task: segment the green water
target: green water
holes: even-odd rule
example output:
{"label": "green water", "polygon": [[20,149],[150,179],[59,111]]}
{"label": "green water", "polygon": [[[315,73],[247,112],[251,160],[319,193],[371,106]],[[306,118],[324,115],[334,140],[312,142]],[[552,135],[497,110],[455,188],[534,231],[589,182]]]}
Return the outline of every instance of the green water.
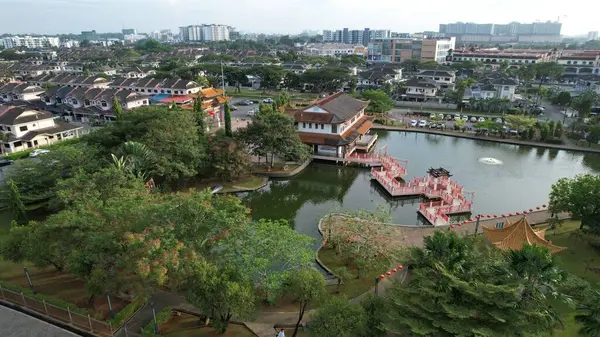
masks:
{"label": "green water", "polygon": [[[423,134],[379,131],[378,149],[387,145],[387,151],[394,157],[408,161],[406,179],[424,176],[430,167],[445,167],[453,175],[452,179],[464,186],[465,190],[475,192],[473,213],[498,214],[520,211],[547,203],[551,185],[560,177],[571,177],[581,173],[600,173],[600,155],[553,150]],[[272,181],[264,188],[256,192],[240,194],[245,203],[250,207],[254,218],[286,219],[293,223],[297,231],[318,238],[317,223],[322,216],[331,212],[346,209],[374,209],[380,204],[391,209],[394,222],[409,225],[419,224],[417,217],[419,199],[390,199],[378,185],[370,179],[369,170],[323,164],[313,164],[293,178]],[[502,161],[504,165],[485,165],[477,160],[483,157],[492,157]]]}

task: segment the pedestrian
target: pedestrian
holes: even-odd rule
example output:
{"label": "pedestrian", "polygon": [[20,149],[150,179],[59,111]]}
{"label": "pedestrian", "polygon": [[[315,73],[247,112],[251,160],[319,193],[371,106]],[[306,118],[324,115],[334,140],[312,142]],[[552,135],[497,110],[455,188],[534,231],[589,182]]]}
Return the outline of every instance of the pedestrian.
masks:
{"label": "pedestrian", "polygon": [[285,333],[283,328],[282,327],[278,333],[276,328],[274,328],[277,334],[276,337],[285,337]]}

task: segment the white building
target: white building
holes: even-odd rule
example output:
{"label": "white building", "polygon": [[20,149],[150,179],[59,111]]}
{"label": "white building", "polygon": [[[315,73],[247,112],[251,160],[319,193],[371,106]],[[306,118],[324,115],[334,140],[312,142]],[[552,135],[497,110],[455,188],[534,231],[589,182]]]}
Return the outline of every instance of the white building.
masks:
{"label": "white building", "polygon": [[406,94],[401,95],[405,99],[419,101],[424,101],[432,99],[436,97],[439,87],[439,86],[435,81],[428,79],[423,79],[413,78],[403,83],[406,87]]}
{"label": "white building", "polygon": [[588,41],[597,40],[598,38],[598,31],[591,31],[589,32],[588,33],[587,39]]}
{"label": "white building", "polygon": [[323,38],[322,42],[333,42],[334,40],[334,32],[331,30],[323,30],[322,34]]}
{"label": "white building", "polygon": [[515,94],[518,83],[517,81],[512,79],[501,73],[493,73],[480,80],[477,84],[465,91],[465,96],[463,97],[463,101],[467,101],[471,98],[478,99],[490,99],[494,98],[507,100],[513,102],[517,98]]}
{"label": "white building", "polygon": [[75,40],[69,40],[65,41],[61,41],[60,46],[62,48],[75,48],[79,47],[79,41]]}
{"label": "white building", "polygon": [[434,81],[442,88],[453,89],[455,82],[456,78],[455,71],[451,70],[422,70],[416,75],[417,79],[428,79]]}
{"label": "white building", "polygon": [[39,95],[43,93],[44,89],[36,85],[23,82],[10,82],[0,86],[0,102],[6,103],[16,101],[35,101],[40,100]]}
{"label": "white building", "polygon": [[25,107],[7,106],[9,107],[0,107],[0,131],[7,135],[7,140],[2,142],[4,153],[12,153],[55,143],[67,139],[79,137],[82,127],[66,123],[56,123],[54,115],[52,113],[35,110]]}
{"label": "white building", "polygon": [[321,57],[325,56],[336,57],[340,57],[346,55],[358,55],[365,56],[367,51],[366,47],[362,45],[342,44],[333,43],[331,44],[312,44],[307,46],[303,48],[303,53],[312,56],[316,56]]}
{"label": "white building", "polygon": [[370,39],[384,39],[391,38],[391,30],[379,29],[377,30],[371,30],[369,31],[370,35]]}
{"label": "white building", "polygon": [[10,37],[6,37],[2,39],[3,44],[5,49],[18,48],[25,48],[36,49],[45,48],[60,47],[60,41],[58,37],[38,36],[25,36],[21,37],[17,36],[12,36]]}
{"label": "white building", "polygon": [[212,24],[210,25],[192,25],[188,26],[180,27],[180,37],[182,41],[226,41],[230,39],[230,31],[233,30],[231,26]]}

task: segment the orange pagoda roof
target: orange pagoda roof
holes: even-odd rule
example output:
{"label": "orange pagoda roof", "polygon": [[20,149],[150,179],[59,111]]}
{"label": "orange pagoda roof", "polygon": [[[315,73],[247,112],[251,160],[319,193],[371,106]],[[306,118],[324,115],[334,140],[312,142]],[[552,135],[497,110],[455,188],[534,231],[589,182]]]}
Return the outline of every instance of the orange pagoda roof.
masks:
{"label": "orange pagoda roof", "polygon": [[519,250],[526,244],[544,246],[548,248],[551,253],[556,253],[565,249],[565,247],[556,246],[545,239],[545,229],[536,231],[529,224],[525,216],[524,216],[513,224],[509,224],[504,227],[499,229],[482,226],[484,234],[493,245],[502,250]]}

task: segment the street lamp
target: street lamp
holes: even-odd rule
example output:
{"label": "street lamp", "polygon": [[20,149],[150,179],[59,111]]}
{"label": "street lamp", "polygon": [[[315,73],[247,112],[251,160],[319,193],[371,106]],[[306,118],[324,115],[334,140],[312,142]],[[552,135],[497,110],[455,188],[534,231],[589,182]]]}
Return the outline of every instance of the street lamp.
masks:
{"label": "street lamp", "polygon": [[36,290],[35,292],[34,287],[27,268],[25,266],[24,268],[24,272],[28,282],[29,287],[33,294],[36,294]]}

